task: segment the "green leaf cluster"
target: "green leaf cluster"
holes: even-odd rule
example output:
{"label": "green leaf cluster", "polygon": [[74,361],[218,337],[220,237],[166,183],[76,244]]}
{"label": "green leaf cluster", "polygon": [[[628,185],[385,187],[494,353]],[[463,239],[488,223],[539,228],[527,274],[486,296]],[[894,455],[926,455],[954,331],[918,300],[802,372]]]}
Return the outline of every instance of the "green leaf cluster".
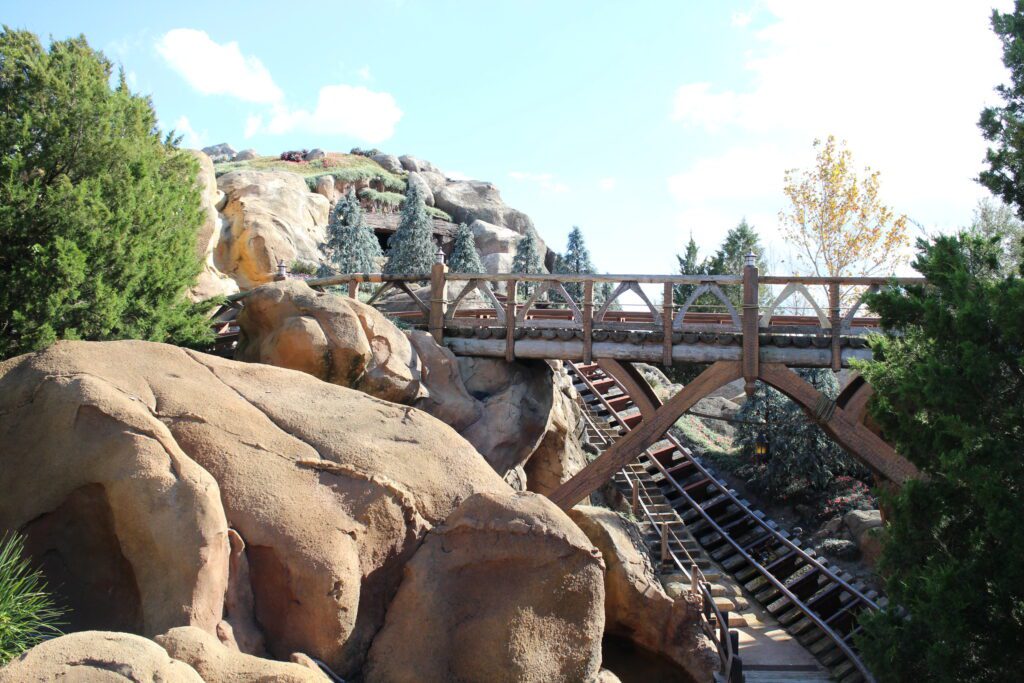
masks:
{"label": "green leaf cluster", "polygon": [[1013,12],[993,11],[991,20],[992,28],[1001,41],[1003,50],[1003,62],[1010,74],[1010,83],[996,86],[996,92],[1003,98],[1003,105],[984,108],[978,124],[985,139],[994,145],[987,150],[986,159],[987,168],[979,174],[978,181],[1006,203],[1014,207],[1018,215],[1024,219],[1024,0],[1015,0]]}
{"label": "green leaf cluster", "polygon": [[1000,239],[968,232],[919,242],[914,267],[929,280],[927,285],[893,286],[867,299],[890,334],[872,340],[873,360],[860,368],[876,392],[870,410],[891,445],[921,469],[926,477],[906,483],[891,500],[890,525],[881,563],[891,601],[907,611],[888,610],[861,620],[865,630],[859,644],[880,681],[1017,681],[1024,666],[1024,411],[1024,283],[1018,275],[1005,275]]}
{"label": "green leaf cluster", "polygon": [[191,305],[183,295],[202,269],[196,250],[197,232],[203,220],[197,183],[198,161],[177,149],[175,140],[161,137],[150,99],[130,94],[123,77],[111,88],[111,64],[102,54],[91,49],[83,37],[53,42],[47,51],[34,34],[4,27],[0,35],[0,338],[0,358],[42,348],[58,339],[98,339],[132,338],[200,345],[211,336],[202,308]]}

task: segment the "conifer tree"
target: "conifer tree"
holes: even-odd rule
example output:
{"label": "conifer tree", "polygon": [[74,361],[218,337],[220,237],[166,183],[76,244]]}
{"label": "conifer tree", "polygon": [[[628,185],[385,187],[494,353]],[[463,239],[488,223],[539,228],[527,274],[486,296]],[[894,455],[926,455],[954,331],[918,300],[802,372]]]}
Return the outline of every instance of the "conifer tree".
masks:
{"label": "conifer tree", "polygon": [[378,259],[383,255],[380,245],[374,233],[365,222],[361,206],[354,190],[350,188],[344,197],[338,200],[327,230],[327,241],[324,246],[328,258],[339,274],[376,272]]}
{"label": "conifer tree", "polygon": [[[537,274],[545,272],[543,261],[538,250],[536,237],[532,229],[528,228],[525,234],[518,240],[512,266],[512,273]],[[531,283],[527,283],[523,286],[527,296],[531,295],[536,286]]]}
{"label": "conifer tree", "polygon": [[472,233],[466,223],[461,223],[457,230],[452,251],[448,264],[450,271],[461,273],[480,273],[484,271],[475,243]]}
{"label": "conifer tree", "polygon": [[192,344],[207,342],[212,335],[202,308],[192,305],[184,295],[203,268],[196,254],[197,232],[203,220],[195,159],[177,148],[177,140],[160,133],[150,99],[130,93],[124,75],[111,87],[112,64],[81,37],[52,42],[48,51],[30,31],[0,29],[0,239],[0,358],[39,349],[58,339],[95,340],[129,338]]}
{"label": "conifer tree", "polygon": [[433,239],[433,225],[417,183],[409,183],[400,216],[398,228],[390,238],[388,244],[387,261],[384,268],[385,274],[429,274],[435,260],[436,246]]}
{"label": "conifer tree", "polygon": [[[569,234],[565,254],[560,257],[556,266],[556,272],[568,274],[592,274],[596,272],[591,259],[590,254],[585,244],[582,232],[578,226],[574,226]],[[578,282],[565,283],[566,292],[577,302],[583,301],[583,284]]]}
{"label": "conifer tree", "polygon": [[[683,275],[698,275],[704,273],[705,264],[699,261],[699,250],[691,232],[690,238],[683,256],[677,254],[676,257],[679,264],[679,273]],[[674,303],[678,305],[683,305],[698,285],[681,284],[675,286],[673,290]]]}

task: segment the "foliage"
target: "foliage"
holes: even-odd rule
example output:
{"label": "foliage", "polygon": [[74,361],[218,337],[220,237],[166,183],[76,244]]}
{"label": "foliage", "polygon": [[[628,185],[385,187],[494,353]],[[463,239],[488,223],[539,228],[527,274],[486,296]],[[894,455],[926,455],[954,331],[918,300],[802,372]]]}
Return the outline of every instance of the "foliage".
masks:
{"label": "foliage", "polygon": [[[769,457],[767,463],[750,470],[751,484],[775,501],[780,501],[798,491],[807,494],[825,493],[834,478],[841,475],[850,475],[862,478],[868,474],[814,423],[807,417],[802,408],[773,388],[758,381],[754,396],[746,401],[737,415],[736,443],[745,457],[753,461],[755,457],[755,445],[758,435],[763,434],[769,441]],[[797,373],[828,398],[834,399],[838,393],[838,384],[833,373],[827,369],[800,369]]]}
{"label": "foliage", "polygon": [[303,162],[308,151],[304,149],[302,150],[293,150],[282,152],[280,155],[280,160],[290,162]]}
{"label": "foliage", "polygon": [[[592,274],[596,272],[584,240],[583,234],[578,226],[574,226],[569,234],[565,253],[557,257],[555,272],[566,274]],[[567,293],[577,302],[582,302],[583,296],[583,283],[575,282],[568,282],[564,284]]]}
{"label": "foliage", "polygon": [[359,191],[359,197],[369,203],[376,212],[387,213],[391,213],[401,207],[405,201],[405,196],[401,194],[392,192],[381,192],[372,188],[365,188]]}
{"label": "foliage", "polygon": [[1015,208],[1018,216],[1024,218],[1024,121],[1024,1],[1016,0],[1013,11],[1006,14],[993,9],[991,20],[993,30],[1003,43],[1003,62],[1010,74],[1010,83],[996,86],[996,91],[1004,101],[1003,106],[985,108],[980,116],[979,125],[985,139],[994,145],[987,150],[986,159],[988,167],[979,174],[978,181],[1007,204]]}
{"label": "foliage", "polygon": [[43,640],[60,635],[59,628],[64,611],[56,606],[48,593],[40,572],[32,569],[24,556],[24,541],[21,536],[13,534],[0,538],[0,668]]}
{"label": "foliage", "polygon": [[350,188],[346,195],[338,200],[327,228],[327,241],[323,247],[325,254],[337,272],[345,274],[354,273],[371,273],[377,270],[377,260],[383,255],[377,238],[372,230],[365,222],[361,206],[354,190]]}
{"label": "foliage", "polygon": [[984,197],[979,202],[969,229],[972,233],[988,238],[998,238],[1002,248],[1007,257],[1001,260],[1002,274],[1007,275],[1018,270],[1024,261],[1024,224],[1009,207]]}
{"label": "foliage", "polygon": [[196,178],[199,166],[192,156],[179,150],[172,136],[161,138],[150,100],[129,93],[123,74],[114,88],[110,87],[111,63],[81,37],[53,42],[47,52],[33,33],[4,29],[0,34],[0,206],[0,358],[39,349],[58,339],[99,339],[133,338],[203,345],[212,336],[202,306],[191,305],[183,295],[203,268],[196,254],[197,231],[204,218]]}
{"label": "foliage", "polygon": [[907,482],[891,501],[888,535],[880,565],[891,601],[909,611],[908,619],[892,609],[862,620],[866,630],[860,646],[880,681],[1017,681],[1024,665],[1024,529],[1024,443],[1024,281],[1015,275],[1003,276],[999,241],[968,233],[919,242],[914,267],[928,279],[927,285],[892,286],[868,299],[890,335],[872,339],[873,361],[859,367],[876,392],[870,411],[893,447],[917,466],[926,477]]}
{"label": "foliage", "polygon": [[226,173],[239,170],[278,171],[293,173],[304,177],[311,191],[315,191],[317,179],[322,176],[330,176],[342,184],[351,184],[359,182],[369,182],[376,183],[386,191],[405,193],[406,180],[399,174],[388,172],[371,159],[362,156],[338,154],[332,153],[327,157],[300,164],[283,161],[277,157],[260,157],[255,159],[220,163],[216,165],[216,175],[220,177]]}
{"label": "foliage", "polygon": [[460,273],[483,273],[484,269],[478,252],[475,246],[475,241],[472,233],[466,223],[461,223],[457,230],[452,251],[448,264],[450,271]]}
{"label": "foliage", "polygon": [[291,263],[288,269],[291,274],[314,275],[318,272],[317,266],[308,262],[296,260]]}
{"label": "foliage", "polygon": [[800,268],[818,276],[863,276],[892,274],[906,259],[904,251],[908,244],[906,216],[897,215],[879,199],[879,173],[866,166],[862,180],[854,171],[852,154],[843,143],[838,146],[835,137],[829,136],[825,142],[815,139],[816,163],[812,169],[801,171],[793,169],[786,171],[784,191],[790,202],[790,209],[779,213],[785,237],[797,247],[797,261]]}
{"label": "foliage", "polygon": [[452,218],[451,215],[440,209],[436,207],[426,206],[426,210],[428,214],[433,218],[435,218],[449,222],[452,222]]}
{"label": "foliage", "polygon": [[357,155],[367,157],[372,157],[381,154],[380,150],[376,148],[365,150],[358,147],[355,147],[350,150],[350,155]]}
{"label": "foliage", "polygon": [[384,267],[384,274],[429,274],[434,263],[437,246],[433,239],[433,223],[426,211],[426,205],[418,187],[414,184],[409,184],[402,209],[397,231],[390,237],[388,244],[387,260]]}
{"label": "foliage", "polygon": [[[721,245],[712,256],[698,262],[699,252],[691,234],[684,256],[677,255],[680,274],[691,275],[742,275],[748,253],[755,254],[755,264],[762,275],[767,273],[764,249],[761,244],[756,230],[743,218],[737,226],[729,230]],[[742,304],[742,287],[738,285],[722,285],[721,290],[738,312]],[[695,310],[721,310],[722,304],[714,295],[706,294],[701,296],[694,302]],[[696,289],[698,285],[676,285],[673,290],[673,297],[675,305],[682,306]],[[761,294],[763,299],[767,294],[767,290]]]}
{"label": "foliage", "polygon": [[[527,228],[526,233],[518,240],[511,269],[513,273],[536,274],[545,273],[542,257],[539,252],[536,236],[532,228]],[[528,298],[536,287],[533,283],[524,283],[523,288]]]}

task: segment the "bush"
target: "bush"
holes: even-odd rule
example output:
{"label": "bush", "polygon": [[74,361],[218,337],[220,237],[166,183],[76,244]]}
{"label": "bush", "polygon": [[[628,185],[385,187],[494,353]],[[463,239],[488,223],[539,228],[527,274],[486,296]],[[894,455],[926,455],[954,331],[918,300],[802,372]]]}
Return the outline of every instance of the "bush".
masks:
{"label": "bush", "polygon": [[212,336],[202,308],[191,305],[184,295],[203,268],[196,254],[197,232],[204,219],[197,185],[198,161],[177,149],[177,141],[160,135],[150,99],[129,93],[124,77],[111,88],[111,63],[81,37],[52,43],[48,52],[30,32],[4,29],[0,34],[0,236],[0,359],[41,348],[58,339],[96,340],[130,338],[203,346]]}
{"label": "bush", "polygon": [[23,559],[24,542],[21,536],[15,534],[0,538],[0,666],[4,665],[43,640],[60,635],[59,628],[64,611],[56,606],[47,592],[41,574],[31,568],[27,560]]}
{"label": "bush", "polygon": [[432,216],[431,217],[449,222],[453,222],[452,218],[449,214],[442,210],[435,207],[430,206],[426,206],[425,208],[428,215]]}
{"label": "bush", "polygon": [[294,150],[282,152],[279,158],[284,161],[295,162],[303,162],[308,150]]}

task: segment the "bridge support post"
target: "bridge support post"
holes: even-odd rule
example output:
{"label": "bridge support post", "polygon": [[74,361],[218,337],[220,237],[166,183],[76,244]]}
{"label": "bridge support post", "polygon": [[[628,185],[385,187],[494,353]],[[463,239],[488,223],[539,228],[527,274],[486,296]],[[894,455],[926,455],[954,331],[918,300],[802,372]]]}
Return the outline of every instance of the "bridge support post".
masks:
{"label": "bridge support post", "polygon": [[751,253],[746,256],[746,261],[743,274],[742,336],[743,340],[742,366],[745,392],[751,398],[755,392],[759,366],[758,310],[758,270],[754,262],[754,255]]}
{"label": "bridge support post", "polygon": [[442,262],[433,264],[431,271],[431,290],[430,307],[428,323],[428,330],[438,344],[442,344],[443,340],[444,322],[447,304],[447,289],[446,274],[448,270],[447,266]]}
{"label": "bridge support post", "polygon": [[830,313],[831,339],[831,368],[833,372],[839,372],[841,368],[841,347],[840,343],[841,327],[842,323],[840,315],[840,287],[838,282],[831,282],[829,285],[829,301]]}

